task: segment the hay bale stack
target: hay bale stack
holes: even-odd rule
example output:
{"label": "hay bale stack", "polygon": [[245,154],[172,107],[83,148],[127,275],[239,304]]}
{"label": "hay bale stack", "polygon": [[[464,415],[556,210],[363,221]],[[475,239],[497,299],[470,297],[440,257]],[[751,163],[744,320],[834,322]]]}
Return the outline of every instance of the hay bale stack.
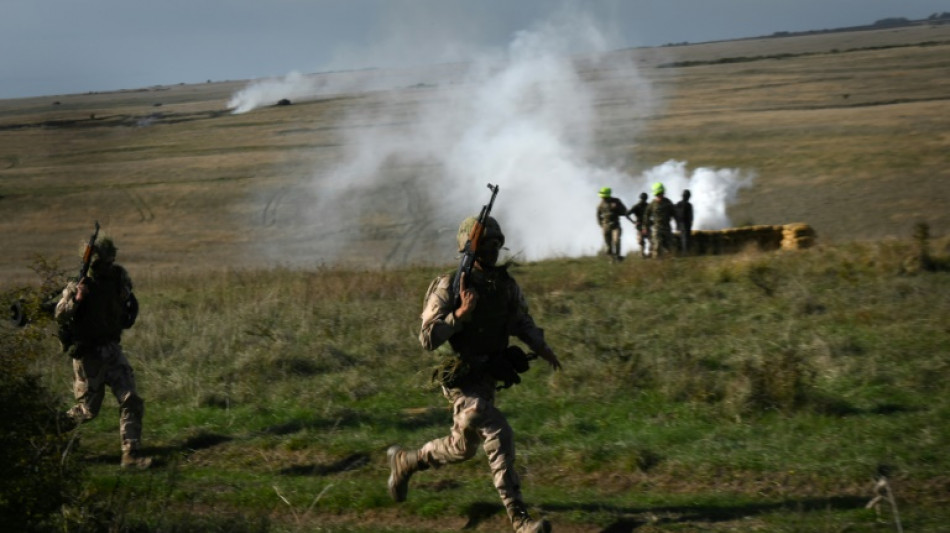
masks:
{"label": "hay bale stack", "polygon": [[781,248],[785,250],[796,250],[808,248],[814,245],[816,237],[816,233],[812,227],[807,224],[801,223],[783,225]]}
{"label": "hay bale stack", "polygon": [[814,230],[807,224],[798,223],[785,225],[760,225],[731,228],[720,230],[696,230],[692,232],[690,253],[698,255],[714,255],[738,253],[749,250],[770,251],[782,249],[787,250],[795,250],[807,248],[814,245],[816,235]]}
{"label": "hay bale stack", "polygon": [[735,228],[730,228],[722,230],[699,230],[692,232],[692,252],[701,255],[712,255],[736,253],[750,248],[765,251],[776,250],[781,247],[783,226],[759,225]]}

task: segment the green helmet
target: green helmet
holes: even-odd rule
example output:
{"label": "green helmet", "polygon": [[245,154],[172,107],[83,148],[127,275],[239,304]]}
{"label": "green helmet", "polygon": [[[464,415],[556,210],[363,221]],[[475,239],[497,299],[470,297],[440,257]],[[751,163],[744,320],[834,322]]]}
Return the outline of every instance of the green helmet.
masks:
{"label": "green helmet", "polygon": [[652,191],[654,195],[659,195],[664,193],[665,189],[662,183],[658,182],[657,182],[652,185]]}
{"label": "green helmet", "polygon": [[95,245],[95,254],[101,259],[113,259],[116,257],[117,249],[112,239],[108,237],[100,238]]}
{"label": "green helmet", "polygon": [[[460,225],[457,236],[458,250],[463,251],[473,228],[478,219],[472,216],[465,219]],[[484,241],[490,239],[496,239],[500,240],[501,245],[504,245],[505,238],[497,221],[492,217],[488,217],[485,226],[483,234],[481,238]]]}
{"label": "green helmet", "polygon": [[610,197],[612,193],[612,189],[609,187],[602,187],[599,191],[599,196],[602,198],[606,198]]}

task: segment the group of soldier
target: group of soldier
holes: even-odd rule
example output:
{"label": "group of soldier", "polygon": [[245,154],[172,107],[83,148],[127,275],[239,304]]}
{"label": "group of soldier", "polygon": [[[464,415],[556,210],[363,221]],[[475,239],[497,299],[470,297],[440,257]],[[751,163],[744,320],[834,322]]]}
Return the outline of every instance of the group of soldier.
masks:
{"label": "group of soldier", "polygon": [[[691,195],[687,188],[683,191],[681,200],[675,204],[667,197],[664,185],[658,181],[652,185],[653,200],[648,202],[648,196],[645,192],[640,194],[638,203],[628,209],[620,199],[612,196],[612,189],[608,187],[600,188],[599,195],[601,200],[597,208],[597,219],[603,233],[605,254],[613,260],[620,261],[624,259],[621,249],[621,218],[625,218],[634,224],[642,258],[659,258],[677,251],[685,255],[689,252],[693,220],[693,207],[689,200]],[[672,225],[675,222],[679,234],[678,238],[674,235]]]}
{"label": "group of soldier", "polygon": [[[499,254],[506,239],[496,219],[487,217],[470,275],[453,272],[436,277],[428,288],[422,313],[419,340],[424,350],[439,352],[449,364],[441,364],[433,376],[452,407],[453,424],[449,435],[429,441],[418,448],[390,447],[387,453],[390,472],[387,484],[390,496],[398,503],[407,499],[410,477],[418,472],[472,459],[481,444],[487,455],[493,481],[514,530],[519,533],[551,532],[551,523],[545,519],[532,518],[523,500],[515,460],[514,434],[503,413],[495,406],[496,391],[520,382],[519,374],[528,370],[528,361],[535,356],[547,362],[553,370],[561,370],[561,363],[545,340],[544,331],[534,323],[520,287],[508,271],[510,263],[499,264]],[[136,391],[135,375],[119,343],[123,331],[133,325],[138,309],[128,272],[116,263],[116,246],[108,237],[94,244],[89,274],[67,284],[56,307],[55,316],[73,364],[76,405],[63,415],[64,424],[74,427],[97,417],[108,386],[120,404],[121,467],[143,469],[152,467],[152,458],[144,454],[141,442],[144,402]],[[462,251],[477,219],[469,216],[458,231],[458,251]],[[519,347],[509,345],[511,336],[520,339],[534,354],[525,354]],[[459,276],[460,290],[453,294],[454,276]]]}
{"label": "group of soldier", "polygon": [[[410,478],[418,472],[472,459],[480,444],[487,456],[493,480],[515,532],[551,532],[550,521],[532,518],[522,498],[519,476],[515,469],[514,432],[495,402],[496,391],[520,382],[518,374],[528,370],[528,360],[535,356],[547,362],[553,370],[561,370],[561,363],[545,340],[544,331],[534,323],[519,285],[508,271],[509,263],[499,264],[499,253],[506,241],[498,221],[488,216],[470,275],[453,272],[439,276],[428,287],[422,312],[419,340],[424,349],[444,354],[444,361],[432,375],[452,407],[453,423],[450,434],[416,448],[390,447],[387,453],[390,475],[387,484],[391,497],[399,503],[407,498]],[[137,392],[133,370],[119,343],[123,331],[134,324],[138,309],[128,272],[115,262],[117,249],[112,239],[104,238],[93,246],[89,275],[67,284],[56,307],[55,316],[73,364],[76,405],[63,415],[64,424],[74,427],[94,419],[99,412],[108,386],[120,404],[121,467],[150,469],[153,459],[144,454],[141,442],[144,402]],[[688,189],[677,204],[666,198],[664,185],[657,183],[651,188],[655,198],[648,203],[646,193],[640,195],[640,202],[628,210],[621,200],[612,196],[610,187],[601,188],[597,214],[609,256],[622,261],[620,217],[633,221],[643,257],[674,253],[674,240],[671,223],[675,221],[681,235],[679,248],[686,253],[693,219]],[[463,251],[477,219],[469,216],[460,226],[457,236],[458,251]],[[529,355],[509,342],[514,336],[534,352]],[[452,294],[456,276],[460,276],[458,294]]]}

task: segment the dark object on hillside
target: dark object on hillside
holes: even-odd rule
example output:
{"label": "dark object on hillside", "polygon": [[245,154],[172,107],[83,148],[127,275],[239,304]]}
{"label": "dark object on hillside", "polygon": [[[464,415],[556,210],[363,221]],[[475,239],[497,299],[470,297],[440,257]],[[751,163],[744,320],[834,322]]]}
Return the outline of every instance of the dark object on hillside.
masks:
{"label": "dark object on hillside", "polygon": [[288,99],[284,98],[284,99],[279,100],[276,105],[279,106],[283,106],[292,105],[291,101]]}
{"label": "dark object on hillside", "polygon": [[16,327],[22,327],[26,325],[28,321],[23,308],[25,301],[21,298],[17,298],[9,307],[9,313],[8,317],[11,324]]}

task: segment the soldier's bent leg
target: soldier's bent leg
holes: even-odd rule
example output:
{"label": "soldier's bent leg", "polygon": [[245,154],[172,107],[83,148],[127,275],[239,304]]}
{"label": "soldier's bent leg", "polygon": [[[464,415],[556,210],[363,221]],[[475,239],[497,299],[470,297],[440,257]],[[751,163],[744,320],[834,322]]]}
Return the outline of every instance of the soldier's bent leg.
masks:
{"label": "soldier's bent leg", "polygon": [[390,496],[397,502],[401,502],[406,500],[408,492],[408,486],[410,478],[415,472],[427,469],[429,466],[420,460],[419,450],[404,450],[399,446],[391,446],[387,451],[387,455],[391,472],[387,483]]}
{"label": "soldier's bent leg", "polygon": [[137,451],[140,447],[142,428],[142,422],[144,415],[144,401],[135,392],[126,392],[123,397],[119,399],[120,409],[120,435],[122,442],[122,448],[123,452]]}
{"label": "soldier's bent leg", "polygon": [[104,366],[99,358],[93,357],[73,360],[74,376],[73,389],[77,404],[67,411],[67,415],[77,423],[82,423],[94,419],[99,413],[105,394]]}
{"label": "soldier's bent leg", "polygon": [[520,483],[520,479],[514,467],[515,457],[514,433],[501,412],[496,408],[492,407],[491,412],[486,413],[481,431],[484,442],[483,446],[485,450],[493,477],[493,483],[506,509],[522,500]]}
{"label": "soldier's bent leg", "polygon": [[144,415],[144,402],[136,393],[132,392],[124,395],[120,402],[120,435],[122,443],[122,453],[121,464],[122,468],[148,469],[152,464],[152,458],[144,455],[141,449],[141,439],[142,419]]}
{"label": "soldier's bent leg", "polygon": [[450,435],[442,438],[433,440],[423,445],[419,452],[420,461],[427,465],[435,467],[467,460],[475,455],[481,439],[478,430],[482,416],[491,406],[491,402],[477,395],[461,395],[453,402],[453,425]]}

